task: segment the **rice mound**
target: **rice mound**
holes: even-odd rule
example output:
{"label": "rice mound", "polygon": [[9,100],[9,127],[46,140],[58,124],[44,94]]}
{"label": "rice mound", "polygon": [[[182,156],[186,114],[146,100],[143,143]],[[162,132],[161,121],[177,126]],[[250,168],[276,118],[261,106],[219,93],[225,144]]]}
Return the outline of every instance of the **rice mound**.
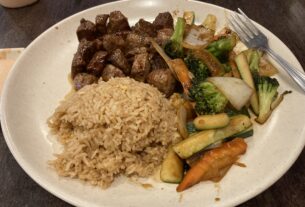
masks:
{"label": "rice mound", "polygon": [[62,153],[56,155],[56,159],[50,162],[59,175],[73,178],[77,178],[105,188],[109,187],[116,176],[123,174],[129,176],[137,176],[146,177],[152,175],[156,167],[160,165],[170,145],[179,141],[180,137],[177,131],[176,125],[177,119],[175,110],[167,99],[154,87],[144,83],[141,83],[129,78],[115,78],[106,82],[102,82],[86,86],[60,103],[55,112],[48,120],[48,124],[52,131],[63,145],[64,149]]}

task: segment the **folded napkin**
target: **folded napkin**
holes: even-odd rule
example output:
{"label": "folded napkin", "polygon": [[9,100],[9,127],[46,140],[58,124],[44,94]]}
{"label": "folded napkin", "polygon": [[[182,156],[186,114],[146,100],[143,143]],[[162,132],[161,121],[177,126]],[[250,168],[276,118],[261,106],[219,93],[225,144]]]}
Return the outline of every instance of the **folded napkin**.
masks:
{"label": "folded napkin", "polygon": [[4,82],[10,70],[17,59],[20,55],[24,48],[9,48],[5,49],[0,49],[0,95],[4,84]]}

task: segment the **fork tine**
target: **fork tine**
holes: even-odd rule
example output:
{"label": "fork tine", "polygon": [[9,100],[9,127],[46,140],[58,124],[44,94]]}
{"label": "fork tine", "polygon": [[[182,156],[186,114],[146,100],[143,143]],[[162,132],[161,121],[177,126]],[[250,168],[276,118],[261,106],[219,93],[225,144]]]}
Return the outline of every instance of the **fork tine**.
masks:
{"label": "fork tine", "polygon": [[246,22],[248,23],[248,27],[252,27],[250,29],[253,31],[255,35],[258,35],[260,33],[259,29],[255,26],[247,15],[239,8],[238,9],[239,13],[244,17]]}
{"label": "fork tine", "polygon": [[239,38],[243,41],[241,42],[248,42],[249,40],[248,35],[247,37],[247,33],[246,35],[245,32],[241,30],[239,26],[235,21],[235,20],[228,18],[229,23],[238,34]]}
{"label": "fork tine", "polygon": [[244,18],[242,18],[238,13],[234,13],[236,14],[234,15],[235,19],[241,26],[244,31],[245,31],[252,39],[255,34],[249,26],[247,22],[246,22]]}
{"label": "fork tine", "polygon": [[245,26],[243,22],[244,22],[244,21],[238,18],[238,14],[235,13],[231,15],[231,16],[237,25],[239,25],[239,28],[244,31],[245,35],[246,33],[249,38],[253,38],[253,33],[250,32],[249,29]]}

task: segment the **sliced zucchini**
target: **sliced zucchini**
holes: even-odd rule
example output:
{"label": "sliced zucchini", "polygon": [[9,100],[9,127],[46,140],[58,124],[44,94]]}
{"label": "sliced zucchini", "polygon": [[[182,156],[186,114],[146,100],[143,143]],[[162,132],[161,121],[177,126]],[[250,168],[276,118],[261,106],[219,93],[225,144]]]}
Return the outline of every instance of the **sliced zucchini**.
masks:
{"label": "sliced zucchini", "polygon": [[269,61],[266,55],[264,55],[260,58],[259,69],[259,75],[262,76],[272,76],[278,73],[278,69]]}
{"label": "sliced zucchini", "polygon": [[250,71],[253,73],[259,73],[259,66],[260,60],[263,54],[262,53],[262,52],[256,49],[250,48],[252,49],[249,49],[245,51],[242,52],[245,53],[246,57],[247,57],[247,61],[249,65]]}
{"label": "sliced zucchini", "polygon": [[197,129],[201,130],[208,129],[213,129],[220,128],[224,127],[228,125],[230,120],[228,115],[225,113],[219,113],[221,114],[209,115],[203,115],[199,116],[194,119],[194,124],[196,128]]}
{"label": "sliced zucchini", "polygon": [[251,125],[250,127],[241,132],[238,133],[233,135],[227,139],[229,139],[238,137],[242,138],[245,138],[253,136],[254,132],[253,128]]}
{"label": "sliced zucchini", "polygon": [[252,97],[251,95],[250,101],[251,107],[253,111],[256,115],[259,113],[259,105],[258,98],[253,79],[249,66],[246,55],[243,53],[241,53],[235,57],[235,61],[237,65],[237,67],[242,78],[253,90],[254,91]]}
{"label": "sliced zucchini", "polygon": [[223,140],[221,140],[212,144],[208,146],[202,150],[196,153],[190,157],[186,159],[186,163],[190,166],[191,166],[198,161],[207,150],[215,149],[215,148],[219,147],[225,142],[237,137],[242,138],[247,138],[253,136],[254,133],[253,128],[251,125],[250,127],[241,132],[231,136]]}
{"label": "sliced zucchini", "polygon": [[205,130],[197,133],[178,143],[173,146],[174,151],[178,154],[180,158],[185,159],[189,157],[210,145],[216,142],[224,139],[231,136],[244,130],[252,125],[251,121],[248,116],[242,115],[236,115],[238,116],[231,117],[229,123],[226,127],[218,129]]}
{"label": "sliced zucchini", "polygon": [[197,133],[180,142],[173,146],[174,151],[178,154],[180,158],[185,159],[191,156],[197,152],[198,152],[210,144],[214,142],[214,138],[215,130],[206,130]]}
{"label": "sliced zucchini", "polygon": [[183,15],[184,20],[185,18],[186,23],[190,25],[194,24],[195,17],[195,13],[192,11],[185,11]]}
{"label": "sliced zucchini", "polygon": [[238,115],[231,117],[229,124],[225,127],[220,129],[217,129],[214,136],[216,141],[224,139],[229,137],[233,135],[243,131],[251,126],[252,126],[251,120],[245,115]]}
{"label": "sliced zucchini", "polygon": [[160,177],[163,182],[170,183],[180,183],[183,177],[184,171],[184,166],[183,162],[179,157],[174,151],[172,148],[170,148],[161,166]]}
{"label": "sliced zucchini", "polygon": [[211,30],[215,31],[216,29],[216,25],[217,19],[215,15],[209,14],[208,14],[202,24],[203,24],[203,26]]}

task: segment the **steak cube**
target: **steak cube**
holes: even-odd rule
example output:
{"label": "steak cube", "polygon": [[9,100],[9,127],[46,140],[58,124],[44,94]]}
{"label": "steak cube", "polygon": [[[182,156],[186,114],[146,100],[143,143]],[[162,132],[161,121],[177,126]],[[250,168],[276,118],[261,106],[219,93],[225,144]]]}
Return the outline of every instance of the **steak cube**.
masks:
{"label": "steak cube", "polygon": [[85,39],[83,39],[79,44],[77,52],[78,52],[86,63],[90,63],[89,62],[96,51],[97,50],[96,45],[96,43],[92,41],[88,41]]}
{"label": "steak cube", "polygon": [[151,59],[150,61],[151,63],[151,68],[152,70],[159,69],[163,69],[168,68],[168,66],[164,59],[157,53],[155,53]]}
{"label": "steak cube", "polygon": [[88,73],[92,74],[98,77],[100,76],[106,64],[106,60],[107,56],[108,53],[105,51],[99,51],[94,54],[94,55],[87,66],[87,69]]}
{"label": "steak cube", "polygon": [[164,47],[164,45],[168,42],[172,35],[174,30],[170,28],[166,28],[158,30],[157,34],[156,41],[160,46]]}
{"label": "steak cube", "polygon": [[122,70],[121,70],[113,65],[109,64],[107,64],[104,69],[102,73],[102,77],[99,80],[99,81],[104,80],[102,81],[107,81],[112,78],[119,77],[125,77],[125,76]]}
{"label": "steak cube", "polygon": [[114,11],[110,13],[109,17],[109,21],[107,27],[107,33],[114,33],[127,30],[130,30],[130,25],[129,27],[128,19],[119,11]]}
{"label": "steak cube", "polygon": [[126,40],[126,44],[127,48],[132,49],[138,47],[148,47],[150,45],[150,41],[149,37],[144,36],[139,34],[133,33],[131,33],[127,35]]}
{"label": "steak cube", "polygon": [[165,28],[169,28],[173,29],[173,19],[172,15],[168,12],[163,12],[165,13],[159,13],[155,19],[153,23],[153,24],[157,30]]}
{"label": "steak cube", "polygon": [[96,28],[98,35],[98,36],[102,36],[102,35],[106,34],[107,30],[107,21],[109,17],[109,15],[107,14],[100,14],[102,15],[97,15],[95,19]]}
{"label": "steak cube", "polygon": [[71,77],[73,78],[79,73],[84,72],[86,67],[86,63],[83,59],[80,53],[78,52],[76,53],[75,53],[72,61],[71,72]]}
{"label": "steak cube", "polygon": [[83,39],[90,40],[94,40],[96,37],[96,28],[94,23],[88,20],[85,20],[83,17],[80,21],[80,24],[78,28],[77,29],[77,36],[79,41],[81,41]]}
{"label": "steak cube", "polygon": [[153,37],[155,37],[157,34],[156,30],[153,24],[149,22],[144,20],[145,19],[140,19],[135,25],[133,28],[134,31],[139,34],[148,36]]}
{"label": "steak cube", "polygon": [[90,74],[84,73],[79,73],[74,77],[73,81],[75,90],[78,90],[87,85],[89,85],[97,82],[97,80],[98,80],[96,76]]}
{"label": "steak cube", "polygon": [[150,67],[149,54],[147,53],[141,53],[143,54],[139,54],[135,55],[134,60],[132,67],[130,76],[134,78],[135,80],[139,81],[144,82],[147,76],[150,71]]}
{"label": "steak cube", "polygon": [[176,85],[176,81],[174,77],[169,69],[156,69],[149,73],[148,77],[147,78],[147,83],[148,83],[156,87],[160,91],[166,95],[166,97],[168,97],[172,95],[174,91]]}
{"label": "steak cube", "polygon": [[128,75],[130,72],[130,66],[128,61],[124,55],[124,53],[119,49],[115,49],[110,55],[108,59],[113,65],[120,68],[124,73],[124,74]]}
{"label": "steak cube", "polygon": [[118,48],[123,49],[125,45],[125,42],[122,36],[114,34],[107,34],[103,36],[103,48],[108,52],[110,52]]}

